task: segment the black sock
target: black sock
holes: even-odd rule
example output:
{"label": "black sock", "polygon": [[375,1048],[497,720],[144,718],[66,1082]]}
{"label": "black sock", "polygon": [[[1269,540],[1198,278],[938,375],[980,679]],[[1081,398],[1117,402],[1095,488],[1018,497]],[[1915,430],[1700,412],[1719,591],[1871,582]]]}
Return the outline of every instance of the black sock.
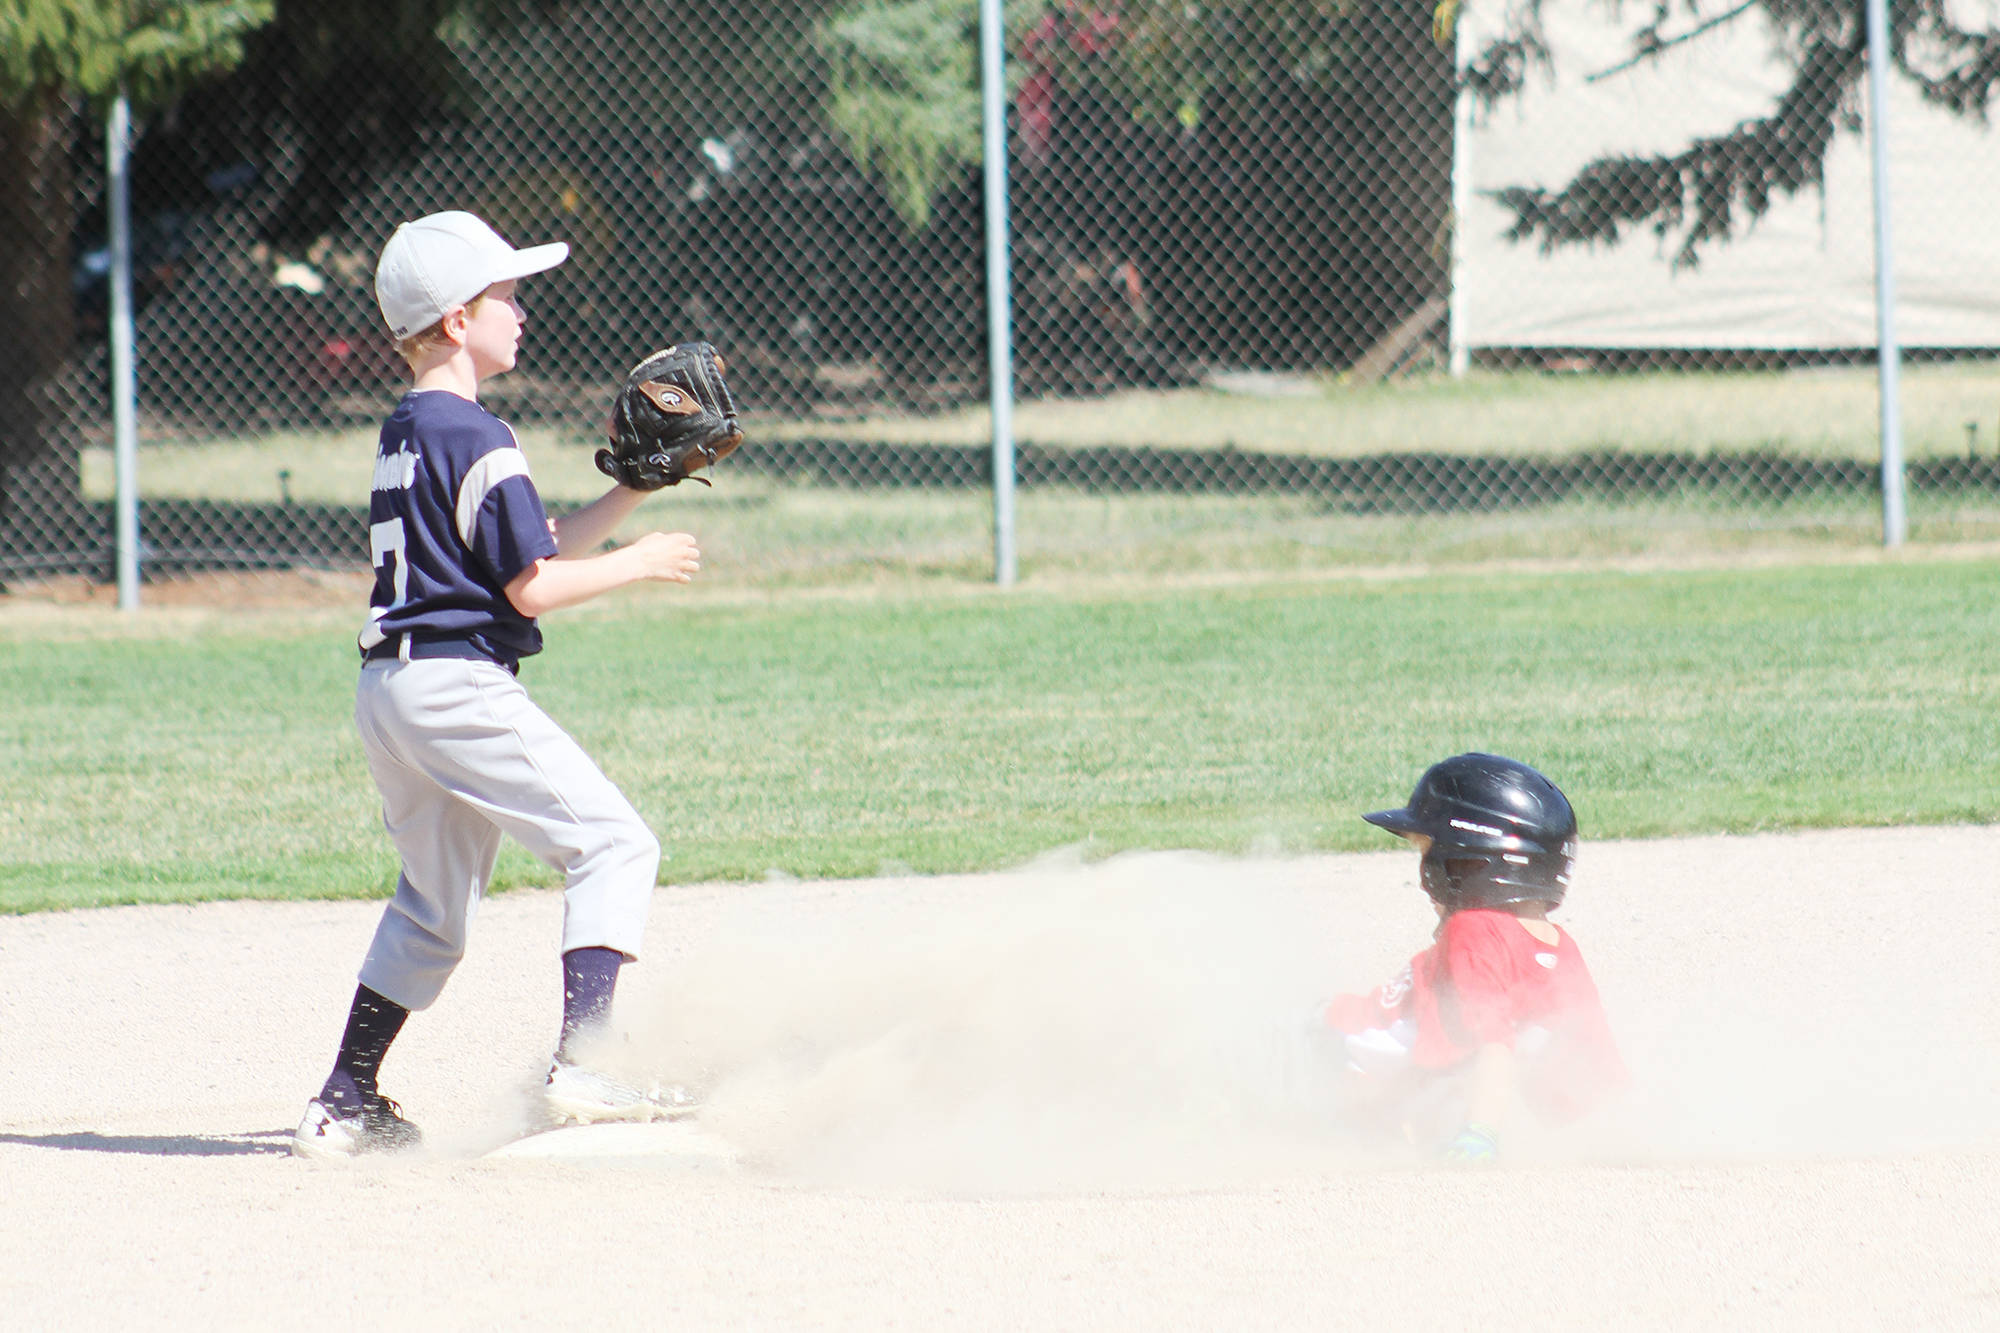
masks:
{"label": "black sock", "polygon": [[624,960],[620,950],[604,947],[584,947],[565,952],[562,956],[564,976],[564,996],[562,1026],[557,1052],[558,1058],[567,1058],[572,1040],[582,1031],[600,1025],[609,1013],[619,970]]}
{"label": "black sock", "polygon": [[362,985],[357,989],[334,1069],[319,1095],[322,1103],[344,1111],[360,1109],[367,1100],[377,1096],[377,1079],[381,1062],[411,1011]]}

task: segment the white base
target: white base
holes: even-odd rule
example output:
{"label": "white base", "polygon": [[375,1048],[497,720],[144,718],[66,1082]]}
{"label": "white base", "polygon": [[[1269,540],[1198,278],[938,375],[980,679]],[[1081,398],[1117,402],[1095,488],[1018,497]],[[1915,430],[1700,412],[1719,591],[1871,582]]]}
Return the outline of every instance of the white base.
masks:
{"label": "white base", "polygon": [[739,1155],[732,1145],[688,1120],[644,1122],[612,1122],[565,1126],[534,1133],[485,1152],[484,1157],[600,1159],[611,1158],[672,1158],[694,1165],[734,1165]]}

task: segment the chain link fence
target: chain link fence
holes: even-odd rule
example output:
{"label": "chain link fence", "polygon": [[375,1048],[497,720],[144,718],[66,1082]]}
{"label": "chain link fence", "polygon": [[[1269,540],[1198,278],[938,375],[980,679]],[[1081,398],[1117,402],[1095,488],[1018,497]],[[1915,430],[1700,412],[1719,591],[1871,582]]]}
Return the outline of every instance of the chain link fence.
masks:
{"label": "chain link fence", "polygon": [[[1881,541],[1871,216],[1860,0],[1610,10],[1587,1],[1245,0],[1214,4],[1018,0],[1006,8],[1021,577],[1708,552]],[[762,6],[610,0],[593,5],[424,6],[428,81],[413,83],[406,35],[313,46],[285,6],[234,71],[140,117],[132,161],[142,569],[156,596],[305,572],[358,604],[367,561],[365,505],[377,424],[403,386],[372,301],[373,258],[398,220],[449,207],[478,211],[518,245],[565,239],[573,258],[522,288],[530,322],[520,369],[487,385],[483,401],[516,425],[554,509],[586,501],[607,485],[590,464],[613,385],[647,351],[692,336],[723,348],[751,438],[704,487],[667,491],[634,522],[698,532],[710,580],[771,585],[993,574],[976,0],[811,0]],[[2000,142],[1984,120],[2000,65],[2000,0],[1898,8],[1891,137],[1911,539],[1935,542],[2000,537]],[[103,125],[82,107],[57,105],[9,155],[17,198],[0,224],[16,327],[2,337],[0,581],[108,581],[114,568]]]}

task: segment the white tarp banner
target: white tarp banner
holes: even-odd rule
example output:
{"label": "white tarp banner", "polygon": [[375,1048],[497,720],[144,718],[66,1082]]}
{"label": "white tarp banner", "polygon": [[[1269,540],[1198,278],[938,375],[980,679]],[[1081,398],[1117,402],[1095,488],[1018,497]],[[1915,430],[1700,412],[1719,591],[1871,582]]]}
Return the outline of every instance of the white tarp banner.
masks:
{"label": "white tarp banner", "polygon": [[[1759,8],[1629,69],[1633,32],[1656,16],[1652,5],[1612,7],[1589,0],[1547,0],[1541,11],[1553,70],[1532,69],[1524,92],[1476,115],[1455,148],[1464,220],[1455,261],[1454,326],[1468,348],[1817,349],[1875,346],[1873,193],[1866,133],[1839,132],[1826,160],[1824,187],[1776,197],[1764,217],[1701,249],[1698,267],[1673,267],[1681,236],[1658,237],[1649,223],[1629,228],[1621,244],[1543,251],[1540,239],[1506,240],[1514,216],[1489,193],[1513,185],[1558,191],[1586,164],[1605,155],[1671,154],[1771,111],[1793,76]],[[1907,78],[1891,76],[1889,151],[1900,340],[1913,348],[2000,348],[2000,131],[1924,103]],[[1506,17],[1500,5],[1473,3],[1462,9],[1466,50],[1481,50]],[[1960,23],[1977,31],[2000,27],[2000,0],[1971,0],[1952,6]],[[1697,17],[1678,10],[1661,35],[1685,32],[1725,10],[1711,1]],[[1853,107],[1866,108],[1858,86]]]}

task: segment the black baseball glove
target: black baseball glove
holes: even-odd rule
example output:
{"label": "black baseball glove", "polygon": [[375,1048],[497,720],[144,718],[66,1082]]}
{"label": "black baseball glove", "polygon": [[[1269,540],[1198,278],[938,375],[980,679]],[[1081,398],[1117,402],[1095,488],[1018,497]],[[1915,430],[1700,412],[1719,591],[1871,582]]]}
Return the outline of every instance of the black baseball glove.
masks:
{"label": "black baseball glove", "polygon": [[[724,362],[709,342],[675,344],[646,358],[632,370],[614,400],[609,427],[609,447],[596,452],[597,469],[631,490],[650,491],[677,484],[736,450],[743,438],[734,403],[723,376]],[[692,477],[708,485],[707,478]]]}

